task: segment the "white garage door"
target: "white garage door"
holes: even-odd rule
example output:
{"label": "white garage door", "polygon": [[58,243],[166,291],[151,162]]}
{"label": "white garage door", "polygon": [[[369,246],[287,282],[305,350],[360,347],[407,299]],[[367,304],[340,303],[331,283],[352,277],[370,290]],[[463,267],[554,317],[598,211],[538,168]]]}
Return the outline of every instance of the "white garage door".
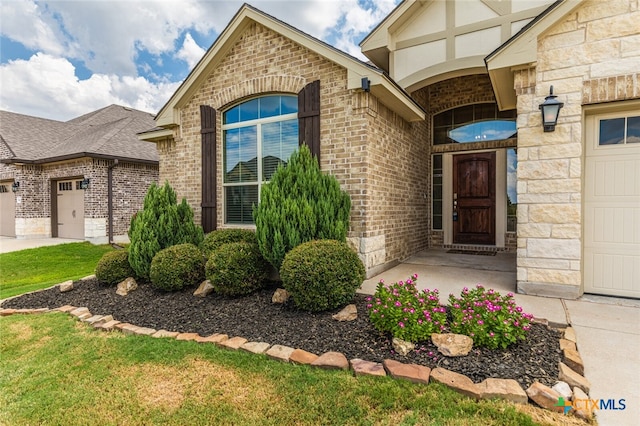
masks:
{"label": "white garage door", "polygon": [[584,236],[584,292],[636,298],[640,298],[640,109],[629,112],[601,115],[588,117],[586,125],[587,134],[586,138]]}
{"label": "white garage door", "polygon": [[81,180],[68,180],[57,182],[57,214],[58,236],[61,238],[84,239],[84,190],[80,188],[80,184]]}
{"label": "white garage door", "polygon": [[0,236],[6,236],[15,237],[15,194],[12,192],[11,187],[14,181],[5,181],[0,183]]}

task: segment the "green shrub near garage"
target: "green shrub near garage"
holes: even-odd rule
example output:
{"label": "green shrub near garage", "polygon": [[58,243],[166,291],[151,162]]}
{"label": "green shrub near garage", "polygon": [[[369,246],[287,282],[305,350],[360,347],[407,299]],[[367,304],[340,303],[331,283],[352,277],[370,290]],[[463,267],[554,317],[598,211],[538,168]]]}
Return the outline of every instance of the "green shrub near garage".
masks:
{"label": "green shrub near garage", "polygon": [[131,267],[128,260],[128,250],[115,250],[104,254],[98,262],[95,271],[96,279],[101,283],[109,285],[115,285],[129,277],[135,277],[135,273]]}
{"label": "green shrub near garage", "polygon": [[206,264],[206,276],[217,293],[228,296],[237,296],[249,294],[264,287],[267,279],[269,265],[261,254],[257,244],[243,241],[225,244],[211,254]]}
{"label": "green shrub near garage", "polygon": [[291,295],[296,305],[301,309],[314,312],[334,309],[345,305],[352,301],[357,290],[365,279],[365,268],[357,254],[345,243],[332,240],[316,240],[299,245],[291,250],[285,257],[280,270],[283,286]]}
{"label": "green shrub near garage", "polygon": [[201,251],[197,246],[188,243],[171,246],[158,252],[154,257],[151,263],[150,274],[151,284],[160,290],[171,291],[179,290],[186,287],[198,284],[204,280],[204,271],[205,261]]}

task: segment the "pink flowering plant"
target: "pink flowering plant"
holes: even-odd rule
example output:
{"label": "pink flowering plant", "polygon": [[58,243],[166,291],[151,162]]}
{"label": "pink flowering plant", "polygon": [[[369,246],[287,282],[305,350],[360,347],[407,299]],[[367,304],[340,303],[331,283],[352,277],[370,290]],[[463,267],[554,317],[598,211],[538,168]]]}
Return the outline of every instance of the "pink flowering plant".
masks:
{"label": "pink flowering plant", "polygon": [[521,307],[517,306],[512,293],[502,296],[492,289],[486,290],[481,285],[477,285],[475,289],[470,290],[465,287],[462,292],[460,298],[456,298],[452,293],[449,297],[451,319],[450,326],[450,332],[467,335],[473,339],[475,345],[487,347],[493,349],[500,348],[504,349],[520,340],[525,340],[527,332],[530,330],[531,314],[524,313]]}
{"label": "pink flowering plant", "polygon": [[447,315],[446,310],[439,302],[438,291],[426,289],[419,292],[416,287],[417,274],[413,274],[412,278],[385,286],[382,280],[378,283],[374,297],[367,297],[367,306],[371,323],[380,331],[390,334],[394,337],[407,341],[414,342],[426,341],[434,332],[441,333],[445,328]]}

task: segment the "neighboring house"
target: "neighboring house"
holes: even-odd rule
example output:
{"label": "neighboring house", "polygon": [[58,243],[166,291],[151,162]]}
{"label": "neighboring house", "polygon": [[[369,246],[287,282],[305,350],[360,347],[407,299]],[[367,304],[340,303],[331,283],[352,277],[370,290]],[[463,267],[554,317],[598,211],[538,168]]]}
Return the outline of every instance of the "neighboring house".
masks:
{"label": "neighboring house", "polygon": [[[167,179],[190,204],[207,232],[218,227],[251,226],[251,205],[259,200],[260,185],[271,176],[266,158],[286,159],[299,143],[307,144],[319,159],[322,170],[335,176],[352,197],[350,240],[371,276],[428,247],[482,250],[517,250],[517,291],[531,294],[576,298],[584,292],[640,297],[640,147],[640,23],[638,1],[567,0],[559,2],[502,0],[426,1],[405,0],[361,42],[362,51],[376,66],[358,60],[250,6],[244,5],[155,119],[158,127],[140,137],[158,144],[161,180]],[[549,94],[551,84],[563,106],[554,132],[543,131],[539,106]]]}
{"label": "neighboring house", "polygon": [[138,140],[137,133],[156,125],[151,114],[116,105],[112,105],[66,122],[62,122],[0,111],[0,235],[21,238],[60,237],[101,242],[125,241],[132,215],[142,207],[144,197],[149,186],[158,180],[158,156],[155,144]]}

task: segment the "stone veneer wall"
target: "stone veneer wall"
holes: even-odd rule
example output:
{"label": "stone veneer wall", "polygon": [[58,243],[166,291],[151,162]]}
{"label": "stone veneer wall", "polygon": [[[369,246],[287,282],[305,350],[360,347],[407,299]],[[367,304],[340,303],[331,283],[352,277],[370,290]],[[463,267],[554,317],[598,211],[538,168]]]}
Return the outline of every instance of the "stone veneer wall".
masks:
{"label": "stone veneer wall", "polygon": [[[575,298],[582,294],[582,217],[583,147],[583,106],[588,104],[640,98],[640,12],[637,0],[603,1],[587,1],[557,24],[538,40],[538,60],[536,66],[515,71],[515,89],[517,94],[518,122],[518,290],[524,293]],[[538,106],[548,94],[550,85],[554,85],[554,92],[564,104],[555,132],[543,133]]]}
{"label": "stone veneer wall", "polygon": [[[12,169],[15,180],[20,182],[20,190],[15,194],[21,197],[21,203],[16,203],[16,237],[21,238],[52,237],[51,220],[52,213],[51,198],[51,181],[90,178],[89,188],[85,190],[85,238],[106,243],[108,234],[108,208],[107,171],[111,161],[87,158],[64,162],[40,165],[7,166]],[[114,236],[126,236],[132,214],[141,209],[146,192],[151,183],[158,181],[158,165],[121,162],[113,171]]]}
{"label": "stone veneer wall", "polygon": [[[400,260],[426,245],[426,211],[420,214],[415,211],[416,203],[426,204],[426,200],[418,200],[418,190],[408,184],[407,175],[415,173],[419,151],[414,148],[419,144],[412,141],[411,135],[415,135],[414,127],[389,111],[371,95],[347,89],[347,70],[298,44],[256,23],[252,23],[236,44],[229,51],[202,85],[180,111],[181,126],[175,129],[173,139],[157,143],[160,156],[160,181],[168,180],[181,198],[185,197],[194,210],[196,223],[201,220],[201,164],[200,105],[208,105],[217,109],[217,183],[217,226],[223,228],[223,142],[220,117],[226,108],[243,99],[266,93],[287,93],[296,94],[308,83],[320,80],[321,112],[321,169],[335,176],[350,195],[352,204],[349,240],[360,255],[369,270],[395,260]],[[377,162],[393,168],[394,176],[383,173]],[[387,194],[393,193],[393,198],[382,196],[383,192]],[[374,192],[375,185],[386,185]],[[396,206],[387,206],[387,202],[395,202]]]}

